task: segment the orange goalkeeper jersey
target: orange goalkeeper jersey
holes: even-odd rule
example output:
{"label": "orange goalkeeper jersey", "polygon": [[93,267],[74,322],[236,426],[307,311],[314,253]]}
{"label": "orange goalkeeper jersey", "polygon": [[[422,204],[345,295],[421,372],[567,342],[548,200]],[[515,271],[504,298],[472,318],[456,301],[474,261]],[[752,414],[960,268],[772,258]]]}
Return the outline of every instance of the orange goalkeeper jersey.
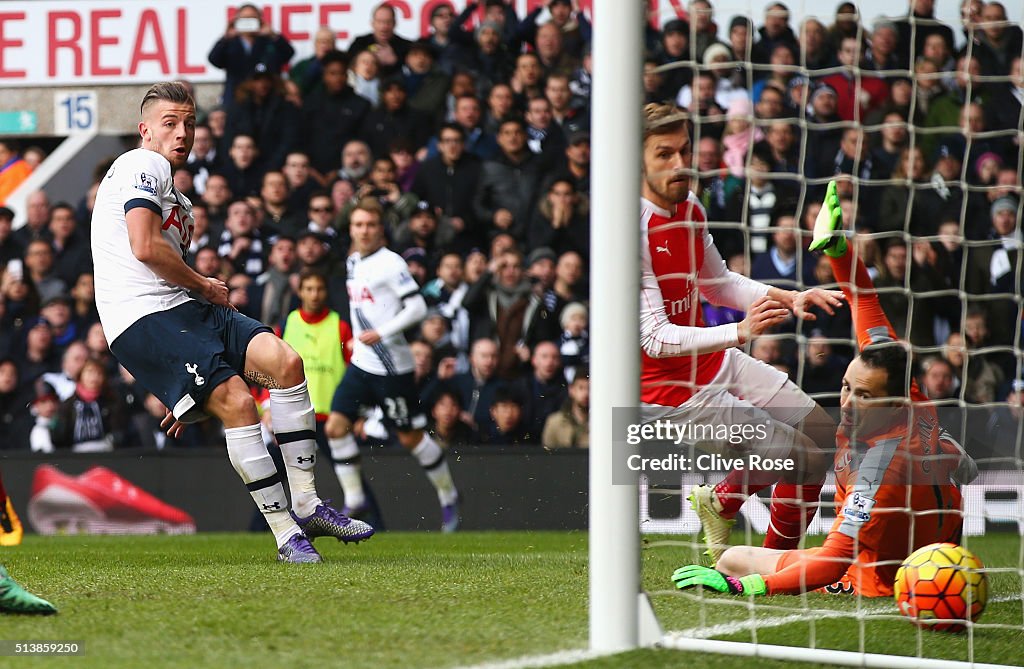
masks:
{"label": "orange goalkeeper jersey", "polygon": [[[823,547],[785,552],[778,562],[775,573],[764,577],[770,594],[802,592],[822,588],[830,592],[858,593],[871,597],[892,595],[896,571],[904,559],[917,548],[935,542],[959,542],[962,524],[960,492],[952,477],[961,462],[962,448],[940,427],[936,411],[913,381],[910,390],[911,407],[897,412],[890,428],[869,436],[851,438],[841,430],[837,436],[837,452],[835,462],[837,516]],[[851,286],[851,260],[849,255],[831,260],[833,269],[851,306],[860,350],[872,343],[895,342],[897,338],[881,307],[864,264],[856,259],[854,290]]]}

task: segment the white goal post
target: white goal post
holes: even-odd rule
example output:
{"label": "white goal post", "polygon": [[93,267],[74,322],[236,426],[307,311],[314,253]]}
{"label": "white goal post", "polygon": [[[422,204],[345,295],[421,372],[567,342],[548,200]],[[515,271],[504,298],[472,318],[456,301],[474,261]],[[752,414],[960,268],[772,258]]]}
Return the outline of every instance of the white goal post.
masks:
{"label": "white goal post", "polygon": [[591,382],[589,491],[590,647],[597,652],[616,652],[638,647],[640,574],[637,485],[613,485],[612,407],[635,407],[639,400],[639,237],[637,227],[640,187],[640,149],[641,115],[642,71],[644,4],[641,0],[594,0],[592,119],[593,151],[592,155],[591,360],[602,361]]}

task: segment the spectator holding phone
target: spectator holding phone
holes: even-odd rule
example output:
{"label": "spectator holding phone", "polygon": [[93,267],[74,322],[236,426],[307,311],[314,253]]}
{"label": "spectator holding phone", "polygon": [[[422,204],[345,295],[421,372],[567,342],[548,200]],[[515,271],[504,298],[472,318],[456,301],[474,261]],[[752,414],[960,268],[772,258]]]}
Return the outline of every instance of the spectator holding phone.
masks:
{"label": "spectator holding phone", "polygon": [[225,70],[226,76],[222,99],[225,106],[233,106],[235,87],[257,72],[267,72],[278,75],[295,54],[294,49],[286,38],[272,30],[271,26],[264,21],[258,7],[252,4],[243,4],[228,24],[225,34],[215,43],[208,56],[209,62],[216,67]]}

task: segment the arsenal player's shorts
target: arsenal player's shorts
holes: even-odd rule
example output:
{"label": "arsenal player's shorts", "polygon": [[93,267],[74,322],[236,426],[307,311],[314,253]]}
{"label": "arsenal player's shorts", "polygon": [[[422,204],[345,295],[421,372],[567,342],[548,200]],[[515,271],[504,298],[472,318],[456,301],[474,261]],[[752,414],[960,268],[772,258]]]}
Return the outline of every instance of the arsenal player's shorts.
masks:
{"label": "arsenal player's shorts", "polygon": [[198,422],[208,417],[203,407],[213,389],[234,375],[244,375],[245,354],[250,340],[261,332],[273,332],[269,327],[232,309],[191,300],[173,308],[144,316],[119,335],[110,346],[112,353],[140,384],[170,408],[176,419],[184,423]]}
{"label": "arsenal player's shorts", "polygon": [[[715,453],[753,453],[765,458],[785,458],[797,441],[797,426],[814,408],[815,402],[789,379],[785,373],[732,347],[727,350],[721,367],[711,383],[702,388],[680,407],[674,407],[646,404],[641,405],[641,418],[644,423],[663,419],[685,427],[701,438],[687,442],[702,450]],[[706,438],[710,433],[721,434],[721,429],[706,430],[705,426],[716,428],[727,426],[726,433],[735,434],[737,429],[729,426],[750,426],[741,442],[733,438]],[[702,427],[700,431],[689,429],[696,426]]]}

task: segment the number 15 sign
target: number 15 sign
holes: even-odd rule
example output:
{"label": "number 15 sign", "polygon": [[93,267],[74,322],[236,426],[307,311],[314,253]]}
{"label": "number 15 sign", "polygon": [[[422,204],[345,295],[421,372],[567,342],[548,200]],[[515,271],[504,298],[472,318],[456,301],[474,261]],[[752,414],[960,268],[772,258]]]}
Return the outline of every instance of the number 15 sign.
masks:
{"label": "number 15 sign", "polygon": [[61,90],[54,93],[54,133],[60,135],[94,132],[99,129],[97,96],[95,91],[81,90]]}

